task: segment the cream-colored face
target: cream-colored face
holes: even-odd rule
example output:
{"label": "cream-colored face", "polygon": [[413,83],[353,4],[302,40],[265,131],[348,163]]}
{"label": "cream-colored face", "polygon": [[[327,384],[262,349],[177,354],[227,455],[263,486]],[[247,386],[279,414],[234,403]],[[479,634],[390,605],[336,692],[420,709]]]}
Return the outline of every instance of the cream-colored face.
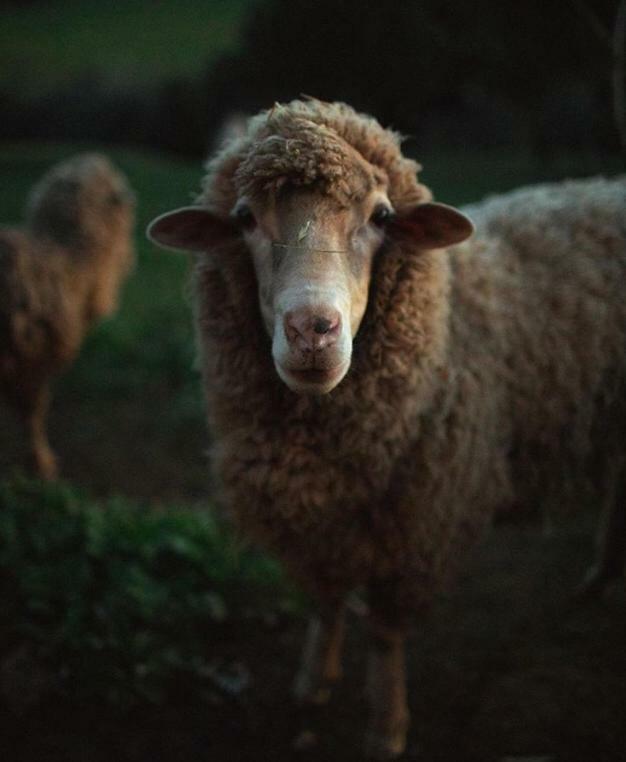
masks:
{"label": "cream-colored face", "polygon": [[149,225],[148,237],[164,248],[215,253],[214,266],[228,268],[228,260],[220,261],[223,243],[243,238],[255,268],[262,319],[272,342],[272,356],[278,375],[295,392],[309,394],[326,394],[337,386],[350,368],[353,341],[366,311],[374,258],[385,237],[407,243],[406,256],[418,255],[423,250],[444,248],[466,239],[473,231],[472,223],[462,213],[446,205],[432,202],[416,203],[396,215],[390,204],[385,183],[363,163],[362,182],[340,202],[336,196],[311,186],[289,185],[288,180],[254,198],[240,197],[228,219],[200,206],[183,207],[161,215]]}
{"label": "cream-colored face", "polygon": [[295,392],[321,394],[329,392],[342,380],[350,366],[352,344],[366,309],[373,259],[384,238],[384,222],[394,213],[383,186],[345,208],[318,190],[291,188],[257,201],[240,199],[234,210],[234,217],[239,221],[254,263],[258,284],[261,311],[266,329],[272,340],[272,353],[277,372],[283,381]]}

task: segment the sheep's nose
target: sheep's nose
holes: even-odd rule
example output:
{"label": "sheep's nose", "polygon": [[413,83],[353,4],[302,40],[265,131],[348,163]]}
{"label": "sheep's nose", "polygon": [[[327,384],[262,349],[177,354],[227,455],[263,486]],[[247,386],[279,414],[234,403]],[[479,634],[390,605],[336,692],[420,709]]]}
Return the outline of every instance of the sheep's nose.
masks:
{"label": "sheep's nose", "polygon": [[340,332],[341,324],[341,315],[337,310],[328,308],[315,310],[305,308],[287,312],[284,317],[284,330],[289,344],[298,349],[305,351],[320,351],[336,342]]}

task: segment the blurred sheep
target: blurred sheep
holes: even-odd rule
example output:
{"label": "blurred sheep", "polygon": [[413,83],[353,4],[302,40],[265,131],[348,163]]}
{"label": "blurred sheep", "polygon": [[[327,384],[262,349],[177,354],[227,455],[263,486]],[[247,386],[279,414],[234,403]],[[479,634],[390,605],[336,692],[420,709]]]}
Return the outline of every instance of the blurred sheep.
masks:
{"label": "blurred sheep", "polygon": [[116,311],[119,288],[134,264],[132,237],[134,217],[134,199],[125,178],[105,157],[94,154],[77,155],[53,167],[32,190],[27,206],[25,226],[21,229],[0,228],[0,391],[20,415],[28,432],[30,453],[35,470],[41,478],[52,479],[57,475],[57,461],[47,439],[46,425],[51,380],[75,358],[85,334],[94,322]]}

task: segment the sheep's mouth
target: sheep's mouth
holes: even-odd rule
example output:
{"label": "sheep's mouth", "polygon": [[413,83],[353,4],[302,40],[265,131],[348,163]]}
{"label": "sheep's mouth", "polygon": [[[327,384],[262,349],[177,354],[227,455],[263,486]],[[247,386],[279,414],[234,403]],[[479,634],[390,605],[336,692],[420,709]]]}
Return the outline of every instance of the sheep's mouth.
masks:
{"label": "sheep's mouth", "polygon": [[350,363],[349,360],[336,366],[329,368],[307,368],[303,369],[283,367],[277,364],[277,369],[279,374],[282,379],[292,390],[300,392],[322,394],[326,393],[336,386],[342,379],[347,371]]}
{"label": "sheep's mouth", "polygon": [[288,370],[288,373],[296,379],[296,380],[308,383],[325,383],[334,378],[338,373],[338,369],[323,369],[311,368],[313,369],[299,370]]}

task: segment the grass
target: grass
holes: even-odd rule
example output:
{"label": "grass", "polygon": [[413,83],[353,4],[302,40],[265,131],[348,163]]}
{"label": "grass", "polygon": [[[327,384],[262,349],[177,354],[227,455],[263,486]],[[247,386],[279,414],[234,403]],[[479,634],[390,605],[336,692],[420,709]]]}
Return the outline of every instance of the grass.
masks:
{"label": "grass", "polygon": [[123,7],[91,0],[52,0],[44,3],[4,4],[0,12],[0,85],[42,92],[50,87],[90,73],[105,72],[111,81],[126,82],[154,81],[162,77],[196,73],[226,51],[237,47],[242,17],[253,0],[211,0],[199,3],[192,0],[165,1],[125,0]]}
{"label": "grass", "polygon": [[122,707],[142,700],[161,701],[178,677],[201,689],[203,675],[210,671],[211,644],[223,638],[231,621],[261,618],[274,609],[292,605],[277,565],[254,551],[242,549],[225,526],[209,511],[173,506],[157,511],[118,497],[99,503],[66,484],[46,485],[21,479],[0,483],[0,592],[3,602],[0,618],[0,653],[27,652],[31,667],[44,672],[50,691]]}

